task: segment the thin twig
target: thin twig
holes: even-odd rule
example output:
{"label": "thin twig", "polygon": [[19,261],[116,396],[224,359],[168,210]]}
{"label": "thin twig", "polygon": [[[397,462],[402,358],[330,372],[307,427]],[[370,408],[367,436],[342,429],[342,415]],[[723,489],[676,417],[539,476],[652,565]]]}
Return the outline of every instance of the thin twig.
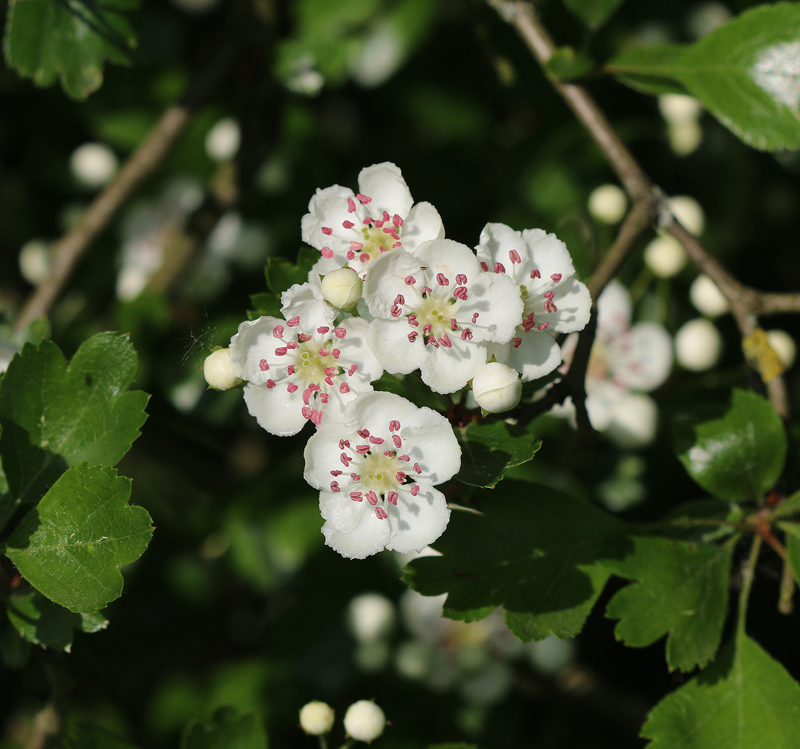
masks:
{"label": "thin twig", "polygon": [[231,71],[247,45],[253,42],[254,34],[245,32],[237,25],[237,33],[226,39],[217,55],[192,84],[181,102],[168,108],[142,143],[128,159],[118,174],[87,209],[75,227],[53,246],[54,260],[50,276],[35,289],[23,306],[15,323],[14,330],[20,332],[38,318],[47,314],[71,276],[79,260],[145,180],[157,170],[172,147],[184,131],[193,114],[209,97]]}
{"label": "thin twig", "polygon": [[745,627],[747,608],[750,593],[755,574],[755,569],[763,539],[760,535],[755,533],[749,557],[742,570],[742,586],[740,590],[738,612],[737,631],[739,635],[746,635]]}

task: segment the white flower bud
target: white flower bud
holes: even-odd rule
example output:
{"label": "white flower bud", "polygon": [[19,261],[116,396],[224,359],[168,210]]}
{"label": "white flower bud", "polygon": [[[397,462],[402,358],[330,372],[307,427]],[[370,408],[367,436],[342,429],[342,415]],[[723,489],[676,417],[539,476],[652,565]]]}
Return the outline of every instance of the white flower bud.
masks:
{"label": "white flower bud", "polygon": [[676,334],[675,341],[676,356],[679,362],[687,369],[698,372],[710,369],[718,362],[722,351],[722,338],[714,324],[703,317],[690,321],[683,325]]}
{"label": "white flower bud", "polygon": [[498,362],[490,362],[477,370],[473,378],[472,387],[475,400],[481,408],[490,413],[501,413],[514,408],[520,401],[522,389],[519,372],[506,365]]}
{"label": "white flower bud", "polygon": [[704,212],[699,203],[693,198],[689,196],[674,196],[667,200],[668,206],[674,215],[687,230],[696,236],[700,236],[703,232],[705,223]]}
{"label": "white flower bud", "polygon": [[346,712],[344,719],[344,727],[349,736],[359,741],[370,742],[382,734],[386,723],[384,712],[373,701],[361,700],[351,705]]}
{"label": "white flower bud", "polygon": [[381,639],[389,635],[394,625],[395,613],[394,606],[390,600],[384,596],[376,593],[366,593],[355,597],[349,602],[347,618],[350,628],[355,638],[362,643],[366,643]]}
{"label": "white flower bud", "polygon": [[666,94],[658,97],[658,104],[660,112],[666,121],[671,124],[680,124],[692,121],[696,121],[700,115],[702,108],[698,100],[691,96],[679,94]]}
{"label": "white flower bud", "polygon": [[19,268],[22,275],[30,284],[37,286],[50,276],[52,265],[52,256],[50,250],[50,244],[40,239],[32,239],[21,248],[19,256]]}
{"label": "white flower bud", "polygon": [[591,215],[598,221],[611,225],[618,223],[624,217],[627,206],[627,196],[621,188],[613,184],[606,184],[598,187],[589,195],[588,208]]}
{"label": "white flower bud", "polygon": [[92,142],[83,144],[73,151],[70,160],[70,165],[73,175],[80,185],[88,189],[96,189],[102,187],[108,183],[116,173],[118,166],[117,157],[109,147],[101,143]]}
{"label": "white flower bud", "polygon": [[699,123],[693,120],[674,123],[668,125],[667,134],[670,145],[674,153],[679,156],[685,156],[695,151],[699,146],[702,140],[703,132]]}
{"label": "white flower bud", "polygon": [[203,369],[205,379],[210,387],[222,391],[231,389],[240,383],[241,379],[237,377],[234,371],[230,360],[228,348],[222,348],[211,353],[205,360]]}
{"label": "white flower bud", "polygon": [[717,317],[729,311],[729,303],[725,297],[710,277],[702,273],[695,279],[690,288],[689,294],[691,302],[699,312],[710,317]]}
{"label": "white flower bud", "polygon": [[323,297],[330,305],[336,308],[346,310],[353,308],[358,302],[361,297],[362,289],[362,282],[357,273],[349,267],[342,267],[327,274],[322,278],[321,287]]}
{"label": "white flower bud", "polygon": [[227,161],[234,157],[239,148],[241,136],[239,126],[234,118],[224,118],[215,124],[208,133],[205,140],[205,147],[207,155],[213,160],[218,162]]}
{"label": "white flower bud", "polygon": [[300,710],[299,717],[301,727],[306,734],[313,735],[322,735],[328,733],[332,728],[334,721],[334,711],[330,706],[323,702],[319,701],[313,701],[308,703]]}
{"label": "white flower bud", "polygon": [[794,340],[789,334],[782,330],[775,329],[766,332],[767,338],[770,345],[778,356],[785,369],[789,368],[793,365],[796,355],[796,345]]}
{"label": "white flower bud", "polygon": [[663,278],[669,278],[674,276],[682,270],[687,260],[686,252],[680,242],[671,235],[661,234],[649,243],[644,252],[644,262],[656,276]]}

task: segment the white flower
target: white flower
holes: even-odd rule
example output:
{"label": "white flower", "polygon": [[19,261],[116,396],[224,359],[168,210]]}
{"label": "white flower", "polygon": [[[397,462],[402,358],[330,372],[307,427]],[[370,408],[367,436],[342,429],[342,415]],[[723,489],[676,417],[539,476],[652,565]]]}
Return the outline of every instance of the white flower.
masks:
{"label": "white flower", "polygon": [[483,410],[492,413],[501,413],[514,408],[519,403],[522,392],[522,385],[517,371],[500,362],[490,362],[482,367],[475,373],[472,384],[473,394],[476,402]]}
{"label": "white flower", "polygon": [[450,240],[441,239],[427,242],[420,246],[414,255],[404,251],[385,254],[374,261],[364,285],[364,298],[373,317],[368,336],[369,343],[377,358],[388,372],[406,374],[419,368],[424,382],[436,392],[451,393],[461,389],[488,360],[488,344],[509,342],[514,334],[515,327],[522,318],[522,305],[519,288],[504,274],[482,272],[476,257],[468,247]]}
{"label": "white flower", "polygon": [[390,635],[394,625],[395,615],[395,608],[393,603],[386,597],[377,593],[364,593],[353,598],[349,603],[347,616],[349,627],[354,636],[359,643],[369,643],[384,639]]}
{"label": "white flower", "polygon": [[318,307],[312,306],[308,316],[294,315],[284,319],[266,316],[254,321],[244,321],[230,343],[230,359],[235,374],[248,382],[244,390],[244,397],[249,411],[268,432],[280,436],[287,436],[299,432],[308,420],[319,426],[325,413],[327,419],[338,419],[346,405],[360,394],[373,391],[370,382],[381,376],[382,368],[369,349],[366,342],[368,323],[357,318],[349,318],[337,326],[314,314]]}
{"label": "white flower", "polygon": [[447,525],[450,513],[443,494],[434,486],[450,479],[460,468],[460,448],[448,421],[444,417],[428,408],[419,408],[399,395],[373,391],[346,405],[341,422],[323,423],[306,444],[304,479],[320,492],[320,511],[326,522],[322,529],[326,543],[345,557],[362,559],[385,548],[403,553],[419,551],[439,537]]}
{"label": "white flower", "polygon": [[349,736],[359,741],[371,742],[382,734],[386,724],[386,719],[382,709],[373,702],[365,700],[361,700],[351,705],[346,712],[344,719],[344,727]]}
{"label": "white flower", "polygon": [[[655,435],[657,410],[653,400],[642,393],[656,389],[667,379],[672,366],[672,344],[669,334],[659,323],[644,322],[631,325],[631,302],[627,291],[619,282],[613,281],[598,298],[597,333],[590,357],[586,380],[586,407],[592,425],[625,448],[640,446],[651,441]],[[562,345],[566,361],[571,360],[578,338],[572,336]],[[574,408],[571,403],[554,410],[555,415],[570,415]]]}
{"label": "white flower", "polygon": [[346,267],[334,270],[325,275],[321,282],[320,290],[324,298],[332,307],[344,310],[348,310],[355,306],[361,297],[362,289],[362,281],[356,272],[350,268]]}
{"label": "white flower", "polygon": [[229,349],[225,348],[221,348],[211,353],[204,361],[204,376],[208,385],[212,388],[223,391],[228,390],[240,384],[241,380],[234,371],[229,356]]}
{"label": "white flower", "polygon": [[521,381],[526,382],[542,377],[558,367],[562,360],[561,351],[552,334],[574,332],[582,329],[590,319],[591,299],[587,286],[574,278],[574,267],[565,244],[555,236],[538,229],[526,230],[520,233],[500,223],[490,223],[483,229],[477,251],[482,268],[510,278],[520,289],[524,307],[513,338],[507,346],[490,348],[498,361],[506,363],[522,374]]}
{"label": "white flower", "polygon": [[359,175],[359,193],[338,185],[318,190],[309,203],[309,213],[302,218],[302,240],[320,250],[324,261],[318,271],[323,274],[347,264],[363,276],[370,262],[386,251],[401,247],[413,253],[423,241],[444,237],[444,230],[440,216],[434,207],[426,202],[414,204],[411,194],[399,168],[388,162],[364,168]]}
{"label": "white flower", "polygon": [[330,706],[323,702],[319,701],[313,701],[308,703],[301,709],[299,714],[300,724],[305,733],[311,735],[322,735],[328,733],[332,728],[334,721],[334,711]]}
{"label": "white flower", "polygon": [[675,348],[676,356],[681,365],[692,371],[705,371],[716,365],[722,352],[723,343],[721,335],[714,324],[704,318],[697,318],[686,323],[679,329],[675,337]]}
{"label": "white flower", "polygon": [[206,135],[205,148],[207,154],[213,161],[222,162],[232,159],[236,154],[239,148],[241,137],[240,127],[234,118],[228,117],[217,122]]}

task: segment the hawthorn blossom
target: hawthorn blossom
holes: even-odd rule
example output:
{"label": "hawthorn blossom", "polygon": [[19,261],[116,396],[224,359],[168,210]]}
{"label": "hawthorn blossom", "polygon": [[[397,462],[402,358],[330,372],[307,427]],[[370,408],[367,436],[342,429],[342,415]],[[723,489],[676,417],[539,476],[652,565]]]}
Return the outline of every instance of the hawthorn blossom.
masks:
{"label": "hawthorn blossom", "polygon": [[[598,298],[597,333],[590,357],[586,380],[586,407],[592,425],[623,447],[637,447],[651,442],[655,435],[657,416],[657,408],[653,399],[644,394],[657,388],[665,382],[671,370],[673,359],[671,338],[663,326],[655,322],[642,322],[631,325],[632,308],[628,292],[619,282],[613,281]],[[577,341],[577,336],[570,336],[562,346],[566,362],[571,360]],[[568,408],[554,409],[554,413],[571,413],[572,404],[564,404]]]}
{"label": "hawthorn blossom", "polygon": [[249,411],[266,431],[279,436],[287,436],[299,432],[308,420],[319,426],[324,416],[334,419],[341,415],[345,405],[361,394],[372,391],[371,382],[381,376],[383,370],[367,345],[366,338],[369,323],[357,318],[348,318],[336,327],[325,303],[314,304],[313,295],[307,300],[308,290],[305,285],[294,287],[295,294],[282,297],[290,303],[283,308],[284,315],[295,309],[297,300],[306,315],[296,314],[285,319],[267,316],[242,323],[230,343],[230,361],[235,374],[248,382],[244,389],[244,397]]}
{"label": "hawthorn blossom", "polygon": [[309,203],[309,213],[302,218],[302,240],[321,251],[322,259],[314,268],[323,275],[347,264],[363,276],[371,261],[386,251],[402,247],[412,253],[423,241],[445,237],[440,215],[429,202],[414,203],[411,194],[399,168],[388,161],[362,169],[358,177],[359,191],[355,194],[351,189],[336,185],[318,190]]}
{"label": "hawthorn blossom", "polygon": [[466,246],[450,240],[440,239],[422,243],[414,255],[404,251],[386,254],[375,260],[364,284],[364,298],[373,317],[368,336],[369,345],[387,372],[405,374],[420,368],[422,380],[437,393],[452,393],[465,386],[477,370],[487,362],[489,344],[510,341],[523,310],[519,287],[503,274],[482,272],[474,253]]}
{"label": "hawthorn blossom", "polygon": [[507,276],[520,288],[524,308],[512,340],[508,345],[491,349],[497,360],[509,365],[521,373],[521,381],[526,382],[539,378],[556,369],[562,362],[561,352],[553,334],[574,332],[582,329],[589,320],[592,300],[587,287],[574,277],[574,267],[566,245],[554,235],[539,229],[526,230],[520,233],[503,224],[490,223],[483,229],[477,249],[477,256],[482,269]]}
{"label": "hawthorn blossom", "polygon": [[384,549],[405,553],[421,550],[440,536],[448,523],[450,513],[444,496],[435,486],[450,479],[460,468],[461,451],[450,424],[443,416],[428,408],[420,408],[398,395],[373,391],[346,405],[341,421],[326,421],[308,441],[305,451],[305,480],[320,492],[320,510],[325,522],[322,529],[326,543],[345,557],[362,559]]}

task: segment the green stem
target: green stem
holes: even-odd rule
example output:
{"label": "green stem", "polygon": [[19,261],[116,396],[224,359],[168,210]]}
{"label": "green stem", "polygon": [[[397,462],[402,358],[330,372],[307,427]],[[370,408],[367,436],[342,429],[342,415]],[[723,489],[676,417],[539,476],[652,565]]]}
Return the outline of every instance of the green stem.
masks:
{"label": "green stem", "polygon": [[742,572],[742,585],[739,598],[737,630],[737,636],[745,636],[745,624],[747,607],[752,584],[754,577],[756,564],[763,540],[761,535],[755,534],[749,557],[747,562]]}

